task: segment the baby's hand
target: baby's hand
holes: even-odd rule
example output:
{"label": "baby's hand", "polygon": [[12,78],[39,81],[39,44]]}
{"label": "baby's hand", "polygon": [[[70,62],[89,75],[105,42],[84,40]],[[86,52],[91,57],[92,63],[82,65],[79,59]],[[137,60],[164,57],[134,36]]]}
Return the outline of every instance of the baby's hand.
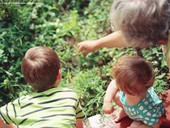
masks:
{"label": "baby's hand", "polygon": [[113,104],[111,103],[104,103],[102,109],[102,111],[106,114],[111,114],[114,110]]}

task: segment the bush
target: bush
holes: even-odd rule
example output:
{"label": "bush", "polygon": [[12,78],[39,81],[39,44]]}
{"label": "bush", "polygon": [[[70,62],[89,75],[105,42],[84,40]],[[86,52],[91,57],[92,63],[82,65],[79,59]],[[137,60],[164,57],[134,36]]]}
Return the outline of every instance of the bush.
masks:
{"label": "bush", "polygon": [[[25,82],[21,73],[20,68],[22,59],[26,51],[31,47],[41,45],[50,47],[56,50],[61,59],[63,80],[61,86],[71,87],[79,94],[81,102],[84,107],[87,117],[101,112],[102,103],[106,88],[111,79],[110,74],[112,63],[116,61],[120,57],[124,55],[134,55],[135,53],[132,48],[118,49],[102,49],[93,53],[91,53],[86,57],[77,54],[77,43],[81,41],[89,39],[90,40],[99,38],[111,33],[111,30],[108,18],[109,11],[112,1],[112,0],[105,1],[105,0],[63,0],[54,1],[50,0],[46,0],[42,1],[38,0],[31,3],[26,0],[21,2],[24,4],[5,4],[5,2],[1,4],[0,19],[1,32],[0,37],[0,77],[1,75],[0,84],[0,92],[1,106],[6,103],[17,98],[18,96],[27,94],[33,90]],[[154,48],[141,50],[145,58],[153,63],[156,74],[156,79],[154,87],[155,87],[157,92],[161,92],[169,85],[168,70],[163,59],[163,55],[161,50],[158,46]]]}

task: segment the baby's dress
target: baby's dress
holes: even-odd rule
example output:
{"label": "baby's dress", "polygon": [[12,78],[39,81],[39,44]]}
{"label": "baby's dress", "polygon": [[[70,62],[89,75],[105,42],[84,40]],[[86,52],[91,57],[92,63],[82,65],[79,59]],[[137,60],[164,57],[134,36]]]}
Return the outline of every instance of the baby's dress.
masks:
{"label": "baby's dress", "polygon": [[125,99],[125,95],[121,90],[120,93],[120,100],[123,105],[124,109],[126,113],[131,119],[141,121],[146,124],[146,125],[151,126],[155,125],[159,120],[161,116],[162,116],[164,112],[164,108],[162,102],[157,95],[154,90],[153,87],[152,87],[148,89],[148,92],[144,98],[140,100],[138,104],[134,106],[129,106]]}

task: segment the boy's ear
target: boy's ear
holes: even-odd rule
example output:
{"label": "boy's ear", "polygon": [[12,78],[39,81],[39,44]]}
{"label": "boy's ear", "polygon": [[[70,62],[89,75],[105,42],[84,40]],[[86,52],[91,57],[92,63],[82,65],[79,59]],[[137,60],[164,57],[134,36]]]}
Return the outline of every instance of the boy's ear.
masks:
{"label": "boy's ear", "polygon": [[57,77],[57,81],[61,81],[62,78],[61,75],[60,69],[59,69]]}

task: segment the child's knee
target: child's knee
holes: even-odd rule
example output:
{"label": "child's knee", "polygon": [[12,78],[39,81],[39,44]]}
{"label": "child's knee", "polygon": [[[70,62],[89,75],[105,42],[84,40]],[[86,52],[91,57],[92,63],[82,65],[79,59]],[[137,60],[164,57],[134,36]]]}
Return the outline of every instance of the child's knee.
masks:
{"label": "child's knee", "polygon": [[122,107],[122,103],[120,102],[119,91],[118,91],[114,97],[113,99],[116,104],[120,107]]}

